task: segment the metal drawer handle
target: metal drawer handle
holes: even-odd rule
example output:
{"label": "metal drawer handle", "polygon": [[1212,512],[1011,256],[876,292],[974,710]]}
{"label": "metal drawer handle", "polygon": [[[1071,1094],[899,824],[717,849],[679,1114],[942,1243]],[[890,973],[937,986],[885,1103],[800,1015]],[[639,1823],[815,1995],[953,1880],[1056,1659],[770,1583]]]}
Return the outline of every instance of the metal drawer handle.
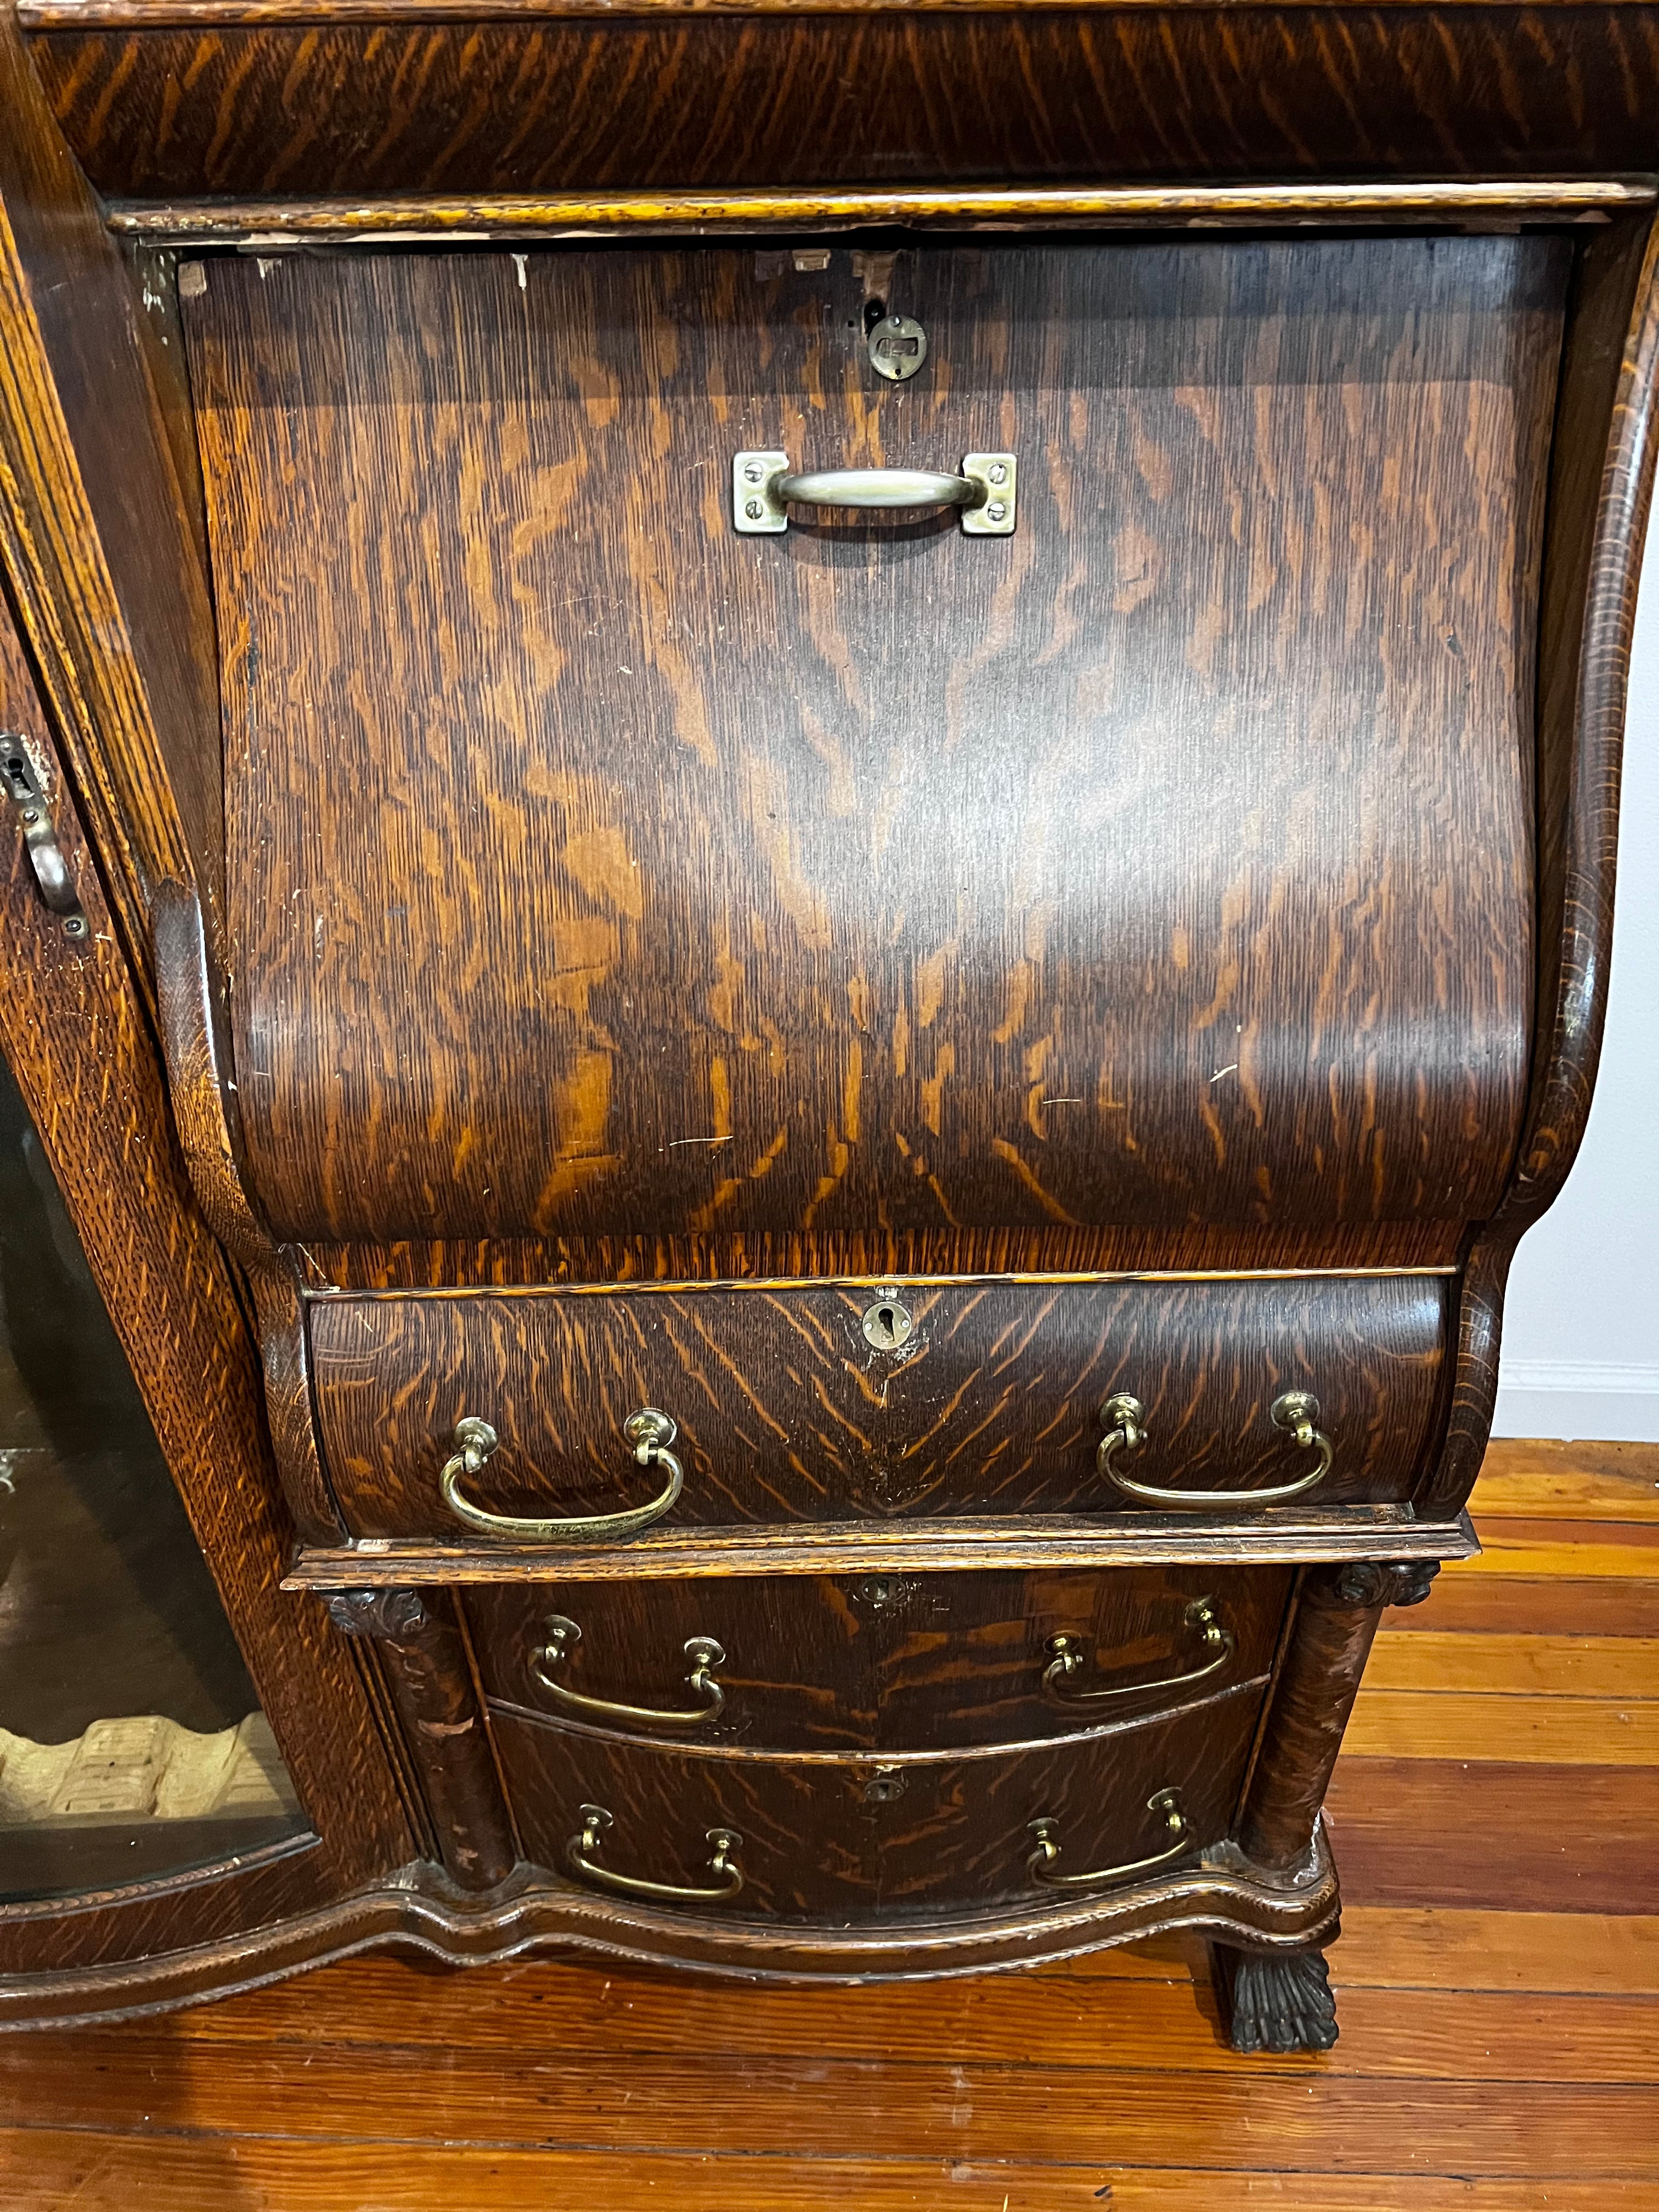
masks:
{"label": "metal drawer handle", "polygon": [[968,454],[958,475],[897,468],[854,468],[792,473],[787,453],[739,452],[733,460],[733,521],[740,534],[773,534],[788,529],[788,503],[823,507],[894,510],[952,506],[962,509],[962,526],[966,534],[1008,536],[1016,527],[1017,459],[1013,454]]}
{"label": "metal drawer handle", "polygon": [[1191,1491],[1160,1487],[1135,1482],[1115,1465],[1118,1454],[1139,1451],[1146,1440],[1144,1407],[1131,1395],[1116,1393],[1106,1400],[1100,1412],[1109,1430],[1097,1449],[1097,1468],[1122,1492],[1137,1501],[1158,1506],[1202,1510],[1263,1506],[1297,1498],[1321,1482],[1331,1469],[1334,1452],[1331,1439],[1316,1426],[1320,1413],[1318,1399],[1307,1391],[1284,1392],[1270,1407],[1270,1419],[1276,1426],[1291,1432],[1297,1445],[1317,1454],[1314,1468],[1292,1482],[1269,1488],[1243,1491]]}
{"label": "metal drawer handle", "polygon": [[1042,1689],[1057,1702],[1066,1706],[1082,1705],[1142,1692],[1189,1686],[1224,1668],[1237,1648],[1234,1634],[1220,1620],[1212,1600],[1205,1596],[1193,1601],[1186,1609],[1186,1622],[1199,1632],[1200,1645],[1212,1655],[1194,1669],[1151,1680],[1109,1685],[1085,1691],[1066,1691],[1063,1685],[1085,1666],[1084,1638],[1063,1632],[1048,1638],[1046,1649],[1052,1656],[1042,1674]]}
{"label": "metal drawer handle", "polygon": [[720,1879],[716,1885],[705,1887],[670,1884],[618,1873],[600,1864],[596,1858],[603,1833],[616,1825],[611,1812],[601,1807],[587,1803],[580,1808],[583,1824],[580,1832],[570,1838],[565,1849],[569,1870],[584,1880],[620,1894],[670,1900],[699,1902],[726,1899],[738,1894],[744,1887],[744,1877],[733,1855],[741,1847],[741,1836],[728,1828],[714,1827],[707,1832],[707,1840],[714,1847],[708,1869]]}
{"label": "metal drawer handle", "polygon": [[1148,1810],[1161,1815],[1170,1840],[1165,1848],[1152,1856],[1115,1866],[1067,1874],[1053,1870],[1063,1850],[1058,1838],[1058,1823],[1052,1816],[1041,1816],[1028,1824],[1037,1841],[1026,1863],[1033,1881],[1051,1887],[1085,1886],[1117,1880],[1158,1868],[1190,1848],[1190,1826],[1181,1807],[1179,1792],[1171,1787],[1158,1790],[1148,1802]]}
{"label": "metal drawer handle", "polygon": [[513,1517],[490,1513],[460,1494],[462,1477],[476,1474],[497,1448],[499,1438],[490,1424],[476,1417],[464,1416],[453,1429],[454,1453],[441,1470],[439,1485],[442,1504],[459,1522],[486,1534],[532,1542],[551,1542],[566,1539],[618,1540],[635,1533],[668,1512],[680,1495],[684,1482],[684,1466],[668,1447],[677,1434],[677,1425],[670,1416],[649,1407],[635,1411],[623,1425],[638,1465],[666,1469],[667,1486],[648,1504],[613,1514],[556,1518]]}
{"label": "metal drawer handle", "polygon": [[532,1662],[532,1673],[544,1689],[567,1711],[652,1727],[678,1729],[696,1727],[719,1716],[726,1704],[723,1688],[714,1678],[714,1669],[724,1663],[726,1653],[713,1638],[694,1635],[683,1647],[692,1665],[688,1684],[702,1702],[693,1710],[650,1709],[610,1701],[577,1692],[550,1676],[547,1668],[562,1663],[583,1633],[577,1624],[567,1617],[554,1615],[545,1622],[547,1642]]}

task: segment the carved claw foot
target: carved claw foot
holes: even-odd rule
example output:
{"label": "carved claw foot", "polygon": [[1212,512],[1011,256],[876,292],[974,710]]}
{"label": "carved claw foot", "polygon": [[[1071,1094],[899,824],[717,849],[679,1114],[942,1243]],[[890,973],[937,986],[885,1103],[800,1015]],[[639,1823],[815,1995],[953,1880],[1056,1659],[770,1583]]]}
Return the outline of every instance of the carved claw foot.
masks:
{"label": "carved claw foot", "polygon": [[1268,1954],[1247,1952],[1217,1944],[1213,1948],[1218,1990],[1234,2051],[1284,2053],[1330,2049],[1337,2040],[1339,2033],[1326,1959],[1318,1949]]}

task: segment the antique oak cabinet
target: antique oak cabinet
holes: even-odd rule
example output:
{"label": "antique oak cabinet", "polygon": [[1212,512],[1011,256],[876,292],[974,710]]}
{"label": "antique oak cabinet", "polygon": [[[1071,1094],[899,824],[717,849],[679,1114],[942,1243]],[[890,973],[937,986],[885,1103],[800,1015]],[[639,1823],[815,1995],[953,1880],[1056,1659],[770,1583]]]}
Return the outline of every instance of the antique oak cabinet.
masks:
{"label": "antique oak cabinet", "polygon": [[1610,923],[1626,660],[1652,458],[1659,9],[1646,4],[1004,0],[0,0],[0,885],[7,934],[0,1096],[0,2011],[15,2023],[166,2005],[381,1940],[466,1961],[558,1946],[737,1976],[861,1978],[1001,1968],[1179,1926],[1210,1937],[1241,2050],[1328,2045],[1340,1893],[1320,1807],[1379,1617],[1476,1545],[1464,1508],[1486,1442],[1510,1255],[1571,1165],[1594,1081]]}

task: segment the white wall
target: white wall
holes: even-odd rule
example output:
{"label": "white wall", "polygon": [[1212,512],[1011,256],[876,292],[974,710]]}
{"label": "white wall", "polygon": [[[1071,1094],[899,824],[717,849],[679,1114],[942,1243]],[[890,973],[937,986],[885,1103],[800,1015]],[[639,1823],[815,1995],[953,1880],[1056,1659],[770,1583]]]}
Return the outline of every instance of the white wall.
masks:
{"label": "white wall", "polygon": [[1578,1159],[1556,1206],[1524,1237],[1516,1257],[1506,1309],[1495,1431],[1498,1435],[1659,1441],[1659,507],[1656,512],[1638,604],[1626,736],[1615,924],[1605,1048],[1586,1137]]}

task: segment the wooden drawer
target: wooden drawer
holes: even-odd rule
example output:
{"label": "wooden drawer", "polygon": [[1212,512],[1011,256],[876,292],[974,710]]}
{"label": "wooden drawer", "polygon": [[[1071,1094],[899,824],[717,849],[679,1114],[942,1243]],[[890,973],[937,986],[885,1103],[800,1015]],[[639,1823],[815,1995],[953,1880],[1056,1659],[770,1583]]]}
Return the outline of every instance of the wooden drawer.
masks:
{"label": "wooden drawer", "polygon": [[625,1739],[788,1750],[924,1750],[1035,1741],[1132,1723],[1266,1676],[1288,1592],[1291,1570],[1183,1568],[1107,1572],[709,1579],[471,1589],[464,1595],[485,1689],[495,1706]]}
{"label": "wooden drawer", "polygon": [[[360,1537],[455,1537],[460,1524],[440,1500],[440,1478],[464,1417],[482,1418],[500,1438],[490,1457],[465,1473],[461,1497],[500,1517],[596,1516],[643,1504],[664,1489],[662,1473],[635,1465],[623,1426],[635,1409],[654,1406],[673,1418],[685,1486],[659,1526],[717,1526],[1120,1509],[1133,1504],[1097,1470],[1104,1399],[1127,1391],[1143,1404],[1146,1443],[1115,1462],[1137,1481],[1197,1492],[1270,1491],[1311,1471],[1312,1459],[1271,1416],[1282,1393],[1313,1390],[1334,1458],[1307,1504],[1407,1498],[1437,1437],[1449,1279],[1425,1276],[862,1287],[805,1285],[340,1297],[314,1302],[310,1322],[317,1401],[329,1471],[350,1527]],[[872,1310],[908,1316],[909,1334],[890,1351],[872,1345],[864,1322]]]}
{"label": "wooden drawer", "polygon": [[[1078,1894],[1077,1890],[1049,1889],[1033,1875],[1034,1821],[1048,1820],[1061,1851],[1055,1871],[1103,1874],[1087,1893],[1142,1878],[1124,1869],[1170,1851],[1152,1874],[1176,1868],[1229,1832],[1263,1692],[1249,1684],[1176,1715],[1073,1744],[966,1756],[798,1757],[674,1750],[599,1741],[546,1723],[498,1715],[494,1725],[508,1791],[528,1857],[575,1880],[570,1846],[583,1833],[585,1806],[597,1806],[611,1817],[590,1856],[616,1874],[695,1891],[723,1886],[710,1869],[710,1830],[728,1830],[741,1838],[732,1852],[744,1880],[737,1895],[657,1899],[740,1917],[848,1922]],[[1152,1799],[1175,1791],[1184,1826],[1177,1837]]]}

